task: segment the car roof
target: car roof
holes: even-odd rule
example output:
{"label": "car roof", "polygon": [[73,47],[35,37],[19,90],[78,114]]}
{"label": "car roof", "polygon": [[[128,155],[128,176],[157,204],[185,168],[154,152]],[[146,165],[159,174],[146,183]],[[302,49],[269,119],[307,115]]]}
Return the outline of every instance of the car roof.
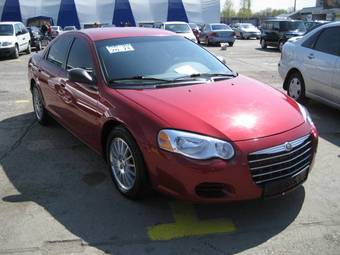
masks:
{"label": "car roof", "polygon": [[178,21],[173,21],[169,22],[163,22],[163,24],[188,24],[188,23],[180,21],[176,22]]}
{"label": "car roof", "polygon": [[0,24],[6,24],[11,25],[20,23],[22,22],[10,22],[6,21],[8,22],[0,22]]}
{"label": "car roof", "polygon": [[321,28],[332,27],[336,27],[340,26],[340,21],[334,21],[336,22],[332,22],[326,23],[323,25],[319,27],[319,28],[323,29]]}
{"label": "car roof", "polygon": [[87,35],[92,41],[96,41],[109,39],[120,38],[136,37],[149,36],[169,36],[176,35],[175,33],[165,30],[151,28],[129,27],[108,27],[106,28],[93,28],[85,29],[74,32],[75,33],[81,33]]}

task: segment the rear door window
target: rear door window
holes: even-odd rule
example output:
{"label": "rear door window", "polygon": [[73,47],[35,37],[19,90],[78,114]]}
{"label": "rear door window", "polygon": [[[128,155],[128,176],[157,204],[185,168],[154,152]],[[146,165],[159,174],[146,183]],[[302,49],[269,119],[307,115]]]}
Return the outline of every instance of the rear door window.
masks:
{"label": "rear door window", "polygon": [[73,37],[71,36],[63,36],[56,39],[56,40],[50,48],[47,57],[47,61],[51,62],[59,67],[63,68],[65,65],[67,54],[70,47],[71,42],[73,41]]}
{"label": "rear door window", "polygon": [[333,28],[328,28],[323,31],[317,41],[315,45],[314,49],[318,51],[333,55],[338,56],[340,55],[340,27],[331,27]]}

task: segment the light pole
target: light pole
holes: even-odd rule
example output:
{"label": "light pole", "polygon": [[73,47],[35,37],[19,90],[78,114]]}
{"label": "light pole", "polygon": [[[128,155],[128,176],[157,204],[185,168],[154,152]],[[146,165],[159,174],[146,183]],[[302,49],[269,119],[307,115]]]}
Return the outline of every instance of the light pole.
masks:
{"label": "light pole", "polygon": [[298,0],[294,0],[294,12],[296,12],[296,1]]}

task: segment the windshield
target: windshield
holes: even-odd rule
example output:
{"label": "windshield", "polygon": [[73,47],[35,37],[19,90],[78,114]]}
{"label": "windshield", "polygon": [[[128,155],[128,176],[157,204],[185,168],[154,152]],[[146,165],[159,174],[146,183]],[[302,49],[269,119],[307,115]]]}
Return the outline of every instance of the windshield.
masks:
{"label": "windshield", "polygon": [[187,33],[191,32],[191,29],[188,24],[165,24],[165,29],[176,33]]}
{"label": "windshield", "polygon": [[[145,84],[160,83],[160,79],[169,81],[173,81],[182,77],[198,74],[221,74],[233,76],[233,72],[218,60],[211,54],[196,44],[182,37],[174,36],[152,36],[147,37],[138,37],[111,39],[96,42],[96,46],[104,72],[108,81],[117,81],[124,84]],[[146,77],[150,79],[133,79],[133,77]],[[151,82],[150,78],[155,79]]]}
{"label": "windshield", "polygon": [[287,21],[281,23],[281,30],[284,31],[297,31],[304,32],[306,31],[306,27],[303,21],[295,21],[291,22]]}
{"label": "windshield", "polygon": [[240,27],[246,29],[250,29],[255,28],[255,26],[251,24],[241,24]]}
{"label": "windshield", "polygon": [[9,36],[13,35],[14,31],[13,30],[13,26],[8,24],[3,24],[1,25],[0,26],[0,36]]}
{"label": "windshield", "polygon": [[232,29],[228,26],[224,24],[214,24],[216,25],[211,25],[212,30],[230,30]]}

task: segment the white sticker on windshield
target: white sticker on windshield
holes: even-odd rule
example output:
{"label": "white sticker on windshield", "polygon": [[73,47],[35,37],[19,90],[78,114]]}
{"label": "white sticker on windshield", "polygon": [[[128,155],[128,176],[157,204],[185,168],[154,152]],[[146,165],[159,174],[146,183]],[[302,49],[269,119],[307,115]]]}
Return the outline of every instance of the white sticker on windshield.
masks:
{"label": "white sticker on windshield", "polygon": [[179,67],[173,70],[176,72],[180,74],[189,75],[190,75],[194,74],[199,73],[196,69],[189,65],[186,65]]}
{"label": "white sticker on windshield", "polygon": [[110,54],[113,54],[122,52],[126,52],[135,51],[135,50],[131,44],[124,44],[120,45],[116,45],[110,46],[106,46],[106,48]]}

